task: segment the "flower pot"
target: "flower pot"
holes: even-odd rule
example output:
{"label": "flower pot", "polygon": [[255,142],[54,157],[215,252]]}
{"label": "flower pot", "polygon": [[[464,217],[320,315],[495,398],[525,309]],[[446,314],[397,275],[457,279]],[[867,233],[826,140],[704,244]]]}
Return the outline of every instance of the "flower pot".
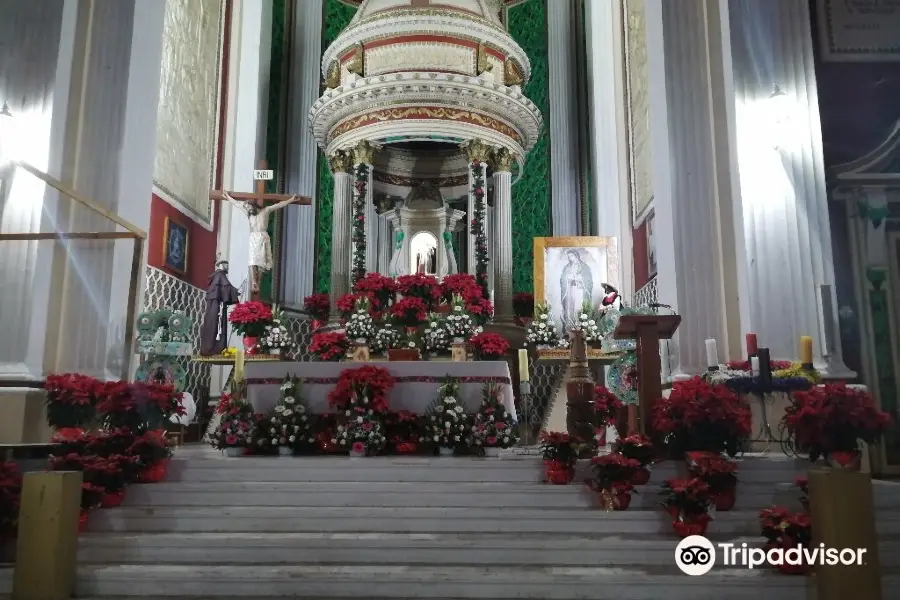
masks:
{"label": "flower pot", "polygon": [[350,450],[349,454],[350,458],[362,458],[366,457],[366,452],[364,451],[360,451]]}
{"label": "flower pot", "polygon": [[616,492],[613,496],[613,510],[621,511],[625,510],[629,507],[632,497],[631,492],[626,492],[622,491],[620,492]]}
{"label": "flower pot", "polygon": [[545,472],[546,480],[553,485],[568,485],[574,478],[574,469],[548,469]]}
{"label": "flower pot", "polygon": [[484,453],[485,457],[499,457],[501,453],[502,448],[498,447],[484,447]]}
{"label": "flower pot", "polygon": [[684,518],[680,520],[673,521],[673,531],[682,538],[684,538],[695,535],[705,535],[708,525],[710,519],[708,515],[701,515],[696,517]]}
{"label": "flower pot", "polygon": [[239,457],[244,455],[245,448],[237,446],[233,447],[228,447],[224,449],[224,452],[227,457]]}
{"label": "flower pot", "polygon": [[81,509],[79,515],[77,531],[79,533],[83,533],[87,530],[89,518],[89,512],[85,509]]}
{"label": "flower pot", "polygon": [[439,449],[439,455],[442,456],[453,456],[455,452],[455,448],[441,447]]}
{"label": "flower pot", "polygon": [[293,449],[292,447],[284,446],[279,446],[278,449],[278,454],[281,456],[292,456],[293,454]]}
{"label": "flower pot", "polygon": [[649,482],[651,471],[648,467],[643,467],[635,472],[631,482],[634,485],[645,485]]}
{"label": "flower pot", "polygon": [[158,483],[166,479],[169,459],[163,459],[154,464],[147,467],[140,473],[139,480],[143,483]]}
{"label": "flower pot", "polygon": [[125,489],[121,489],[113,492],[110,492],[104,495],[101,500],[101,508],[114,508],[119,506],[123,503],[125,496]]}
{"label": "flower pot", "polygon": [[274,356],[280,356],[281,352],[281,348],[273,348],[275,349],[270,349],[268,352],[269,355]]}
{"label": "flower pot", "polygon": [[858,471],[861,466],[861,454],[858,450],[843,452],[845,451],[831,452],[828,457],[828,464],[833,468],[835,468]]}
{"label": "flower pot", "polygon": [[546,344],[537,344],[536,347],[537,350],[548,350],[550,349],[550,345]]}
{"label": "flower pot", "polygon": [[243,344],[246,354],[251,355],[258,353],[258,337],[246,336],[243,339]]}
{"label": "flower pot", "polygon": [[716,511],[730,511],[734,507],[736,500],[736,490],[732,488],[714,495],[712,499],[716,509]]}
{"label": "flower pot", "polygon": [[420,356],[418,349],[390,349],[388,352],[388,357],[389,361],[420,361]]}

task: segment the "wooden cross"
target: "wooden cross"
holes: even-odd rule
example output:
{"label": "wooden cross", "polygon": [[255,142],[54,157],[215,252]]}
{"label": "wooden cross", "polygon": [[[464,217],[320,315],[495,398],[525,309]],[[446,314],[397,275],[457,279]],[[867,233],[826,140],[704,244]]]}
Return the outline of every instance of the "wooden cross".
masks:
{"label": "wooden cross", "polygon": [[[292,195],[269,193],[265,192],[266,181],[271,178],[260,178],[256,179],[255,192],[250,193],[246,192],[227,192],[235,200],[254,203],[260,208],[264,206],[266,202],[279,202],[292,198]],[[210,199],[220,201],[225,199],[223,190],[213,190],[210,194]],[[311,198],[306,197],[295,200],[295,204],[302,205],[311,205],[312,202]],[[260,171],[267,171],[267,162],[264,160],[259,160],[257,170]]]}

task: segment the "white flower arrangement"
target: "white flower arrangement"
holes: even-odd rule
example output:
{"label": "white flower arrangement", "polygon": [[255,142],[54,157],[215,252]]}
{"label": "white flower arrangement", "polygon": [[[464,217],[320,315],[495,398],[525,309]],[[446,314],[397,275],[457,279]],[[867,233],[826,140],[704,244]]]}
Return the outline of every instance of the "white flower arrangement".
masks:
{"label": "white flower arrangement", "polygon": [[272,447],[284,446],[295,449],[305,447],[312,447],[315,443],[315,437],[312,429],[308,410],[300,394],[301,380],[288,374],[281,385],[279,402],[274,408],[269,424],[269,436]]}
{"label": "white flower arrangement", "polygon": [[526,332],[526,345],[547,346],[555,346],[559,344],[560,338],[556,329],[556,325],[551,318],[549,305],[538,305],[535,309],[535,317],[529,325]]}
{"label": "white flower arrangement", "polygon": [[577,328],[583,332],[584,342],[601,342],[603,337],[599,324],[600,322],[600,316],[594,310],[591,305],[586,303],[582,308],[577,321]]}
{"label": "white flower arrangement", "polygon": [[450,338],[466,340],[475,335],[476,325],[471,316],[466,312],[464,300],[458,295],[454,295],[450,313],[445,316],[443,320],[445,330]]}
{"label": "white flower arrangement", "polygon": [[292,349],[294,345],[291,339],[291,335],[287,328],[282,323],[282,312],[278,307],[274,307],[272,322],[265,327],[263,334],[258,342],[260,349],[263,353],[278,353]]}
{"label": "white flower arrangement", "polygon": [[374,352],[385,352],[390,349],[399,347],[401,340],[401,334],[388,323],[378,329],[373,339],[369,340],[370,349]]}
{"label": "white flower arrangement", "polygon": [[454,379],[449,378],[440,386],[438,398],[429,409],[426,424],[426,439],[441,447],[448,448],[458,448],[468,445],[468,417],[463,406],[459,402],[460,388]]}
{"label": "white flower arrangement", "polygon": [[385,446],[386,440],[382,423],[371,415],[365,414],[360,416],[344,425],[339,425],[336,430],[336,436],[332,441],[347,450],[358,450],[357,444],[361,444],[366,454],[375,453]]}
{"label": "white flower arrangement", "polygon": [[492,448],[508,448],[515,445],[519,438],[517,424],[500,400],[499,389],[496,385],[488,383],[484,386],[482,404],[479,411],[475,416],[472,428],[472,433],[475,445]]}
{"label": "white flower arrangement", "polygon": [[430,315],[424,331],[424,344],[426,351],[435,353],[448,351],[450,347],[450,339],[444,322],[439,315]]}
{"label": "white flower arrangement", "polygon": [[347,337],[358,342],[367,342],[374,339],[377,333],[374,321],[366,308],[361,308],[357,305],[356,311],[346,323],[345,330]]}

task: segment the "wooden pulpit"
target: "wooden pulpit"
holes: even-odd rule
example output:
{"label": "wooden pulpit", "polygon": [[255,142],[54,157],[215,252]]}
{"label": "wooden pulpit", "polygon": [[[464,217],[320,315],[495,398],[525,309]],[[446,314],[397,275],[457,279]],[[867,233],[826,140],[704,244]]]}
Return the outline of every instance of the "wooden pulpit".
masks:
{"label": "wooden pulpit", "polygon": [[650,424],[653,405],[662,395],[661,372],[661,365],[659,353],[659,339],[671,339],[681,322],[681,315],[633,314],[621,316],[613,335],[614,339],[634,339],[637,343],[638,394],[639,402],[636,413],[633,418],[633,409],[629,410],[629,434],[639,431],[647,435],[651,435]]}

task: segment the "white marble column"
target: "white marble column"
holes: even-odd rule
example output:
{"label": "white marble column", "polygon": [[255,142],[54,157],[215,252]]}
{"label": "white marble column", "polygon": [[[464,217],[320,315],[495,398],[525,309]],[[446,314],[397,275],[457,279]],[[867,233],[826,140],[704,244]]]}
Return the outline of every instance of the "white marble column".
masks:
{"label": "white marble column", "polygon": [[332,250],[331,261],[331,283],[330,288],[331,310],[331,316],[334,320],[338,315],[336,303],[339,298],[350,291],[351,240],[350,236],[351,232],[350,223],[352,216],[352,176],[350,172],[352,159],[348,153],[336,153],[330,157],[330,161],[334,182],[333,217],[331,246]]}
{"label": "white marble column", "polygon": [[[294,119],[289,124],[287,156],[286,193],[296,193],[313,198],[314,204],[310,206],[291,205],[285,209],[285,233],[283,241],[284,276],[282,280],[283,298],[288,305],[302,306],[303,298],[313,293],[313,280],[316,261],[311,259],[315,254],[316,226],[316,201],[319,155],[316,143],[305,119]],[[320,67],[321,49],[321,19],[308,16],[322,14],[324,0],[304,0],[301,10],[295,10],[291,63],[296,76],[291,78],[290,105],[292,115],[306,115],[320,93],[321,77]]]}
{"label": "white marble column", "polygon": [[809,5],[805,0],[729,0],[737,117],[737,140],[742,202],[743,233],[746,243],[746,266],[742,275],[746,278],[745,328],[758,333],[760,346],[769,347],[774,359],[797,359],[799,337],[810,334],[814,339],[814,359],[816,366],[838,376],[849,375],[841,357],[839,339],[825,364],[825,343],[820,332],[827,328],[839,337],[836,298],[832,298],[830,314],[820,315],[819,286],[828,285],[835,289],[832,249],[814,61]]}
{"label": "white marble column", "polygon": [[487,219],[487,195],[487,159],[490,153],[490,148],[478,139],[465,143],[462,147],[467,156],[469,164],[469,187],[467,209],[468,250],[467,265],[467,271],[471,274],[475,274],[476,261],[475,256],[475,237],[473,233],[472,224],[475,214],[474,178],[471,166],[474,162],[478,162],[481,170],[481,177],[485,192],[484,202],[485,206],[485,219]]}
{"label": "white marble column", "polygon": [[377,219],[378,228],[377,232],[378,248],[378,267],[377,272],[385,276],[389,276],[390,265],[394,244],[391,228],[391,222],[385,217],[378,214]]}
{"label": "white marble column", "polygon": [[704,339],[717,338],[722,360],[740,358],[740,325],[736,279],[738,247],[733,219],[734,185],[731,118],[733,107],[723,101],[733,96],[729,71],[724,67],[728,62],[727,26],[723,35],[722,24],[727,15],[720,14],[720,0],[646,0],[650,104],[657,239],[659,302],[671,305],[684,319],[669,349],[673,377],[696,374],[705,370]]}
{"label": "white marble column", "polygon": [[512,178],[511,169],[512,156],[503,148],[494,153],[494,202],[496,247],[497,253],[494,259],[493,269],[495,285],[494,292],[495,314],[498,321],[511,321],[513,316],[512,289],[513,260],[512,251],[512,226],[511,193]]}

